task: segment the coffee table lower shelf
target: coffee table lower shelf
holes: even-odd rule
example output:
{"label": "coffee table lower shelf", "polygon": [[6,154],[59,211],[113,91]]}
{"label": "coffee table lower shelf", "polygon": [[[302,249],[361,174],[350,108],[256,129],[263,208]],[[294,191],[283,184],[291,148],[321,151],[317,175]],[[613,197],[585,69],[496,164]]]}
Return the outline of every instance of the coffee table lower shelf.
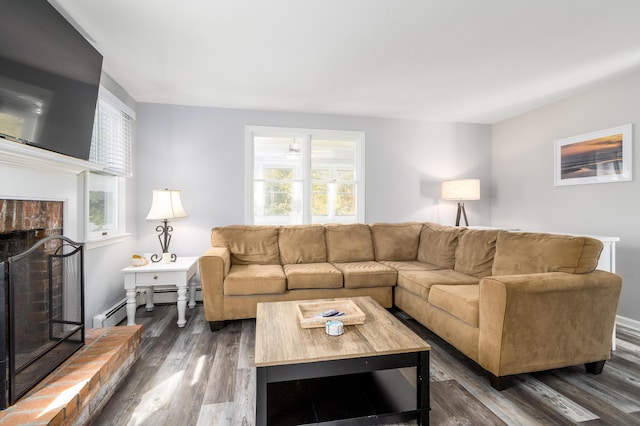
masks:
{"label": "coffee table lower shelf", "polygon": [[[257,367],[257,425],[342,424],[357,424],[368,425],[417,420],[418,424],[429,424],[429,351],[286,365]],[[416,382],[411,384],[400,368],[415,367]]]}

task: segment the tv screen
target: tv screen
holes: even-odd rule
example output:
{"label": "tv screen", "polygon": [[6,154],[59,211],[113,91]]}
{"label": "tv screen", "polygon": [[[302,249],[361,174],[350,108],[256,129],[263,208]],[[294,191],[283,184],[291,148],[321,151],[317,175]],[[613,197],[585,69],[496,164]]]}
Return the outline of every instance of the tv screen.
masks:
{"label": "tv screen", "polygon": [[1,0],[0,27],[0,136],[6,139],[27,144],[85,160],[89,158],[89,153],[102,64],[102,55],[45,0]]}

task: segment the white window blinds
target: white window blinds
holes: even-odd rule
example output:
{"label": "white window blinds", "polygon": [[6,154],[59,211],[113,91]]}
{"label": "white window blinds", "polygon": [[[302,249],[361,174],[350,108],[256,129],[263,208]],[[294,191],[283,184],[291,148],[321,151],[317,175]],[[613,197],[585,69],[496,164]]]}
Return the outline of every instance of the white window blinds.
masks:
{"label": "white window blinds", "polygon": [[101,88],[97,106],[89,161],[93,162],[102,166],[104,171],[119,176],[132,176],[132,161],[131,156],[134,113],[127,113],[122,103],[110,93]]}

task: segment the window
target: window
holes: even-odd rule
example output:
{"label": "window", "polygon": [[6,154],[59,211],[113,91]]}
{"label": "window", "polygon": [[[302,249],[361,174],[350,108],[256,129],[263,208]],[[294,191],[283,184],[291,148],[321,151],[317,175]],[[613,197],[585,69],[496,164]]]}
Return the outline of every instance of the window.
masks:
{"label": "window", "polygon": [[89,172],[88,177],[89,199],[89,215],[88,232],[91,239],[103,237],[117,232],[119,228],[118,207],[119,202],[118,189],[118,177],[112,175],[96,172]]}
{"label": "window", "polygon": [[322,130],[287,129],[249,126],[246,130],[247,140],[247,223],[258,224],[354,223],[364,221],[364,169],[363,165],[364,151],[364,134],[360,132],[345,132]]}
{"label": "window", "polygon": [[130,177],[132,173],[131,145],[135,113],[107,90],[101,86],[98,99],[89,161],[99,165],[102,171],[91,171],[86,174],[87,200],[87,240],[98,240],[125,234],[125,177]]}
{"label": "window", "polygon": [[105,89],[101,88],[97,105],[89,161],[100,165],[105,172],[115,175],[124,176],[131,176],[131,153],[132,131],[135,114],[126,105]]}

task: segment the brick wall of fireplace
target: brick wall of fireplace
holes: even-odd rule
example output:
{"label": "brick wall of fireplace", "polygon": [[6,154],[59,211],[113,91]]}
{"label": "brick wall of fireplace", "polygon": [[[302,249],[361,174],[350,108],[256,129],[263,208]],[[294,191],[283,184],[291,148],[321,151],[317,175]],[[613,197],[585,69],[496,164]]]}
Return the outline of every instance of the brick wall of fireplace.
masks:
{"label": "brick wall of fireplace", "polygon": [[[0,260],[10,252],[16,250],[12,255],[24,251],[20,245],[23,240],[27,240],[24,244],[34,243],[40,239],[50,235],[62,235],[63,225],[63,203],[59,201],[25,200],[7,199],[0,199],[0,237],[2,241],[0,248]],[[33,245],[29,244],[27,248]]]}

